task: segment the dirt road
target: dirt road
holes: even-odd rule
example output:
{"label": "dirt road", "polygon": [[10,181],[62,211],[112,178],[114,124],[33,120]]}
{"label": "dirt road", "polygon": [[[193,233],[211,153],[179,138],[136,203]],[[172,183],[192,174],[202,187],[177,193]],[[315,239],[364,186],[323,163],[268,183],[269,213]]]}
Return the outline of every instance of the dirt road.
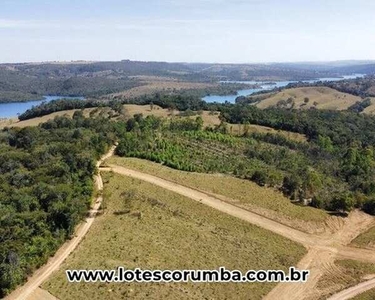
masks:
{"label": "dirt road", "polygon": [[[53,272],[57,270],[62,263],[77,246],[89,230],[100,207],[102,200],[102,196],[98,196],[84,223],[79,226],[74,237],[65,243],[47,263],[33,274],[24,285],[17,289],[7,297],[4,299],[11,300],[26,300]],[[97,168],[101,165],[103,161],[113,155],[115,147],[112,147],[97,163]],[[103,189],[103,182],[99,172],[95,177],[96,188],[100,191]]]}
{"label": "dirt road", "polygon": [[[111,171],[123,175],[146,181],[194,200],[228,214],[246,221],[255,225],[271,231],[303,245],[308,249],[308,254],[299,262],[298,267],[301,269],[308,269],[312,272],[307,283],[280,283],[264,298],[271,300],[277,299],[282,300],[319,299],[320,293],[316,287],[317,283],[321,277],[328,270],[334,268],[334,261],[338,258],[343,258],[356,260],[371,263],[375,263],[375,252],[370,250],[354,248],[346,246],[358,235],[374,225],[374,218],[358,211],[352,212],[346,220],[344,226],[333,235],[315,235],[306,233],[279,223],[277,222],[219,199],[208,193],[188,187],[151,175],[134,170],[115,165],[110,165],[109,168],[102,168],[101,171]],[[375,282],[375,280],[371,280],[366,284],[358,285],[355,290],[360,292],[369,289]],[[348,299],[339,297],[331,299]]]}
{"label": "dirt road", "polygon": [[226,202],[201,191],[177,184],[158,177],[122,167],[113,165],[110,165],[110,168],[102,168],[103,171],[107,170],[107,171],[111,170],[116,173],[146,181],[194,200],[228,214],[241,219],[268,230],[272,231],[289,239],[305,245],[312,245],[316,243],[311,237],[311,236],[303,232],[281,224],[277,222]]}

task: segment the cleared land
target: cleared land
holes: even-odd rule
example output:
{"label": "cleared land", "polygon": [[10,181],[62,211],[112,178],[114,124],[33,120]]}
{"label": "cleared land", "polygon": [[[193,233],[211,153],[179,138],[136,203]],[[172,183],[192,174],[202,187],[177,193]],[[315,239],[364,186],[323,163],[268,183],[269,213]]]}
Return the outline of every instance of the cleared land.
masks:
{"label": "cleared land", "polygon": [[214,269],[220,266],[242,270],[264,268],[280,268],[285,269],[299,260],[306,251],[295,243],[272,233],[198,203],[172,192],[142,181],[109,173],[104,176],[105,184],[104,196],[105,202],[105,213],[93,224],[92,229],[73,255],[67,259],[61,270],[42,287],[63,299],[115,299],[131,297],[133,299],[166,299],[188,298],[192,299],[235,298],[240,299],[249,298],[260,299],[271,290],[274,284],[178,284],[86,284],[82,283],[71,285],[66,282],[64,270],[70,268],[86,269],[91,268],[115,268],[121,265],[129,268],[174,269],[179,268],[198,269],[203,268]]}
{"label": "cleared land", "polygon": [[208,174],[185,172],[169,168],[156,163],[134,158],[122,158],[115,156],[108,161],[109,164],[114,164],[137,170],[185,185],[190,187],[208,192],[224,200],[235,199],[235,204],[291,226],[300,228],[307,232],[321,232],[329,230],[335,231],[340,225],[342,220],[335,217],[331,217],[324,211],[310,207],[304,207],[295,205],[287,198],[280,193],[270,188],[261,187],[251,181],[238,179],[234,177],[217,174]]}
{"label": "cleared land", "polygon": [[318,109],[341,110],[345,110],[349,107],[357,102],[362,100],[360,97],[341,92],[327,87],[304,87],[300,88],[293,88],[284,90],[275,94],[272,93],[254,97],[261,97],[265,99],[261,101],[255,106],[263,109],[265,108],[277,106],[279,102],[285,100],[287,103],[289,98],[290,105],[294,102],[294,108],[299,109],[307,109],[314,107]]}

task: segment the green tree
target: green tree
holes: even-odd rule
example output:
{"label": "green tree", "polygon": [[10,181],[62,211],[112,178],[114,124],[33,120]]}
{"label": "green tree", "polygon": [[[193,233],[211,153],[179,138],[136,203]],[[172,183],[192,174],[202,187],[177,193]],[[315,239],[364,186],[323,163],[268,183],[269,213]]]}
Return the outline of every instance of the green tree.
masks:
{"label": "green tree", "polygon": [[349,212],[354,208],[355,202],[355,201],[352,195],[348,193],[341,193],[343,194],[336,195],[332,200],[330,205],[332,210],[343,212]]}

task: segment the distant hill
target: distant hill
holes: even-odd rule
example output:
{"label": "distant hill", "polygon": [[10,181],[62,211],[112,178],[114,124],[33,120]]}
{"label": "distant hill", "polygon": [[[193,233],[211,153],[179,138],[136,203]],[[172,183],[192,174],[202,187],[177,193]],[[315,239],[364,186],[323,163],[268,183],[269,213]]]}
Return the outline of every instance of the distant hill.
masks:
{"label": "distant hill", "polygon": [[338,67],[333,69],[333,71],[345,74],[359,73],[364,74],[375,74],[375,63],[370,63],[372,64],[355,65]]}
{"label": "distant hill", "polygon": [[371,74],[375,73],[375,62],[362,61],[303,63],[238,64],[192,63],[179,62],[173,63],[121,60],[123,61],[89,62],[82,61],[64,62],[22,63],[12,64],[0,64],[0,101],[4,102],[12,100],[23,101],[31,98],[38,99],[45,95],[54,95],[75,96],[96,97],[124,91],[144,84],[139,77],[146,76],[152,77],[156,80],[169,80],[191,82],[200,82],[209,83],[221,81],[248,81],[259,80],[266,81],[289,80],[305,80],[326,77],[331,77],[354,73],[362,73]]}

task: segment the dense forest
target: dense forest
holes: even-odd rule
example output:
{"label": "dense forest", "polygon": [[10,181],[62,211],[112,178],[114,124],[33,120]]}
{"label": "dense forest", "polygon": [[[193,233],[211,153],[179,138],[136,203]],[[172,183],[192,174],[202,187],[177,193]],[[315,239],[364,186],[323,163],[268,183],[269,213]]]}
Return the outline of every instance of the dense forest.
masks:
{"label": "dense forest", "polygon": [[73,232],[74,228],[85,215],[91,202],[94,187],[93,180],[93,175],[96,170],[96,160],[114,143],[116,128],[120,128],[105,119],[85,119],[79,110],[72,119],[59,117],[37,127],[5,129],[0,133],[0,298],[17,285],[23,282],[28,275],[46,261]]}
{"label": "dense forest", "polygon": [[43,100],[45,98],[41,95],[36,94],[38,93],[25,92],[21,91],[0,91],[0,103],[22,102],[31,101]]}
{"label": "dense forest", "polygon": [[334,82],[328,82],[324,85],[333,88],[342,92],[343,92],[363,97],[363,98],[368,97],[374,97],[375,95],[375,76],[373,75],[371,76],[366,76],[363,78],[358,78],[354,80],[346,80]]}

